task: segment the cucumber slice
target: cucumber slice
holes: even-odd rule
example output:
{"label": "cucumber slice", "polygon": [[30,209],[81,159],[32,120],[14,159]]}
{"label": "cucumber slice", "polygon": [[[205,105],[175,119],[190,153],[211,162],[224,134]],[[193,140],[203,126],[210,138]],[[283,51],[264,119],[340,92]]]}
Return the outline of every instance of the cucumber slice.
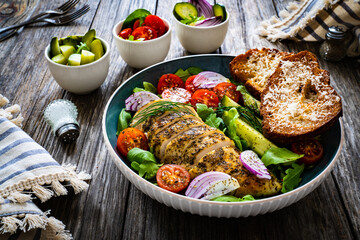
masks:
{"label": "cucumber slice", "polygon": [[50,48],[51,56],[53,57],[59,54],[61,54],[59,43],[58,39],[56,38],[58,37],[54,37],[51,39]]}
{"label": "cucumber slice", "polygon": [[193,4],[186,2],[181,2],[175,4],[173,11],[174,16],[180,21],[181,20],[187,19],[191,19],[191,15],[192,17],[196,17],[198,16],[198,12],[196,8]]}
{"label": "cucumber slice", "polygon": [[61,47],[60,45],[60,50],[63,56],[64,56],[67,60],[71,54],[75,53],[75,48],[73,46],[69,45],[62,45]]}
{"label": "cucumber slice", "polygon": [[79,66],[81,62],[81,54],[73,53],[75,54],[71,54],[68,59],[68,65],[73,66]]}
{"label": "cucumber slice", "polygon": [[95,54],[95,60],[99,59],[100,58],[104,55],[104,51],[101,41],[99,39],[95,39],[95,40],[91,42],[90,48],[91,52]]}
{"label": "cucumber slice", "polygon": [[86,50],[82,50],[81,55],[81,65],[86,64],[93,62],[94,62],[95,58],[95,54],[91,52]]}
{"label": "cucumber slice", "polygon": [[240,105],[227,96],[225,95],[224,95],[221,102],[223,106],[228,107],[235,107],[240,106]]}
{"label": "cucumber slice", "polygon": [[91,42],[95,39],[96,33],[97,32],[93,29],[89,30],[82,38],[82,42],[85,43],[86,43],[87,46],[90,47]]}
{"label": "cucumber slice", "polygon": [[226,20],[227,16],[227,15],[226,11],[225,6],[221,5],[223,4],[218,4],[218,3],[213,6],[213,11],[215,16],[221,16],[221,20],[224,21]]}
{"label": "cucumber slice", "polygon": [[66,65],[67,63],[67,58],[65,58],[65,56],[61,54],[57,54],[59,55],[54,56],[51,60],[59,64],[61,64]]}

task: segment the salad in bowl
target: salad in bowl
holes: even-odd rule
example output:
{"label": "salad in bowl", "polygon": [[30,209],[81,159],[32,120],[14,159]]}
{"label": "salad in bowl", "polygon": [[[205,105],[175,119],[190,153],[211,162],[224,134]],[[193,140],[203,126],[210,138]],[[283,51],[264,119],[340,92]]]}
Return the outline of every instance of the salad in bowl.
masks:
{"label": "salad in bowl", "polygon": [[[222,55],[202,55],[177,59],[159,64],[139,72],[123,84],[114,94],[106,107],[103,124],[106,141],[117,165],[125,176],[140,189],[151,197],[177,209],[206,216],[233,217],[255,215],[275,210],[286,206],[303,197],[317,187],[333,166],[335,157],[338,153],[341,135],[340,126],[335,126],[336,130],[326,134],[336,135],[338,147],[334,149],[324,148],[324,154],[314,163],[308,165],[304,159],[305,153],[291,151],[290,146],[277,146],[261,134],[261,117],[257,113],[258,103],[246,90],[244,86],[233,81],[228,69],[228,64],[235,57]],[[324,139],[319,139],[319,148],[324,147]]]}

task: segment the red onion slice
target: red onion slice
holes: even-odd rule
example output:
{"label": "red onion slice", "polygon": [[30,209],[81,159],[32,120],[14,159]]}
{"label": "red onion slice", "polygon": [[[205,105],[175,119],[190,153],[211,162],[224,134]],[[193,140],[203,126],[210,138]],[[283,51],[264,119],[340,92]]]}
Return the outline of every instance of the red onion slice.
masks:
{"label": "red onion slice", "polygon": [[207,172],[203,174],[199,175],[199,176],[192,180],[185,193],[186,196],[199,199],[206,199],[204,200],[212,199],[216,197],[224,195],[238,188],[239,184],[237,180],[229,175],[221,172],[217,172],[213,171],[214,172]]}
{"label": "red onion slice", "polygon": [[205,0],[189,0],[188,2],[194,5],[198,11],[198,16],[202,16],[202,15],[206,18],[208,18],[214,16],[213,9],[209,2],[208,2]]}
{"label": "red onion slice", "polygon": [[222,21],[222,17],[220,16],[216,16],[208,18],[207,18],[203,20],[198,21],[194,23],[194,26],[203,27],[214,26],[221,23]]}
{"label": "red onion slice", "polygon": [[131,111],[136,111],[140,109],[143,106],[150,102],[155,100],[160,99],[157,95],[147,91],[140,91],[135,93],[134,93],[128,97],[125,101],[125,104],[126,110]]}
{"label": "red onion slice", "polygon": [[222,82],[229,82],[229,79],[218,73],[210,71],[204,71],[196,75],[195,79],[193,81],[194,86],[199,89],[208,89],[213,88],[218,84]]}
{"label": "red onion slice", "polygon": [[264,179],[271,179],[271,178],[270,174],[264,164],[255,152],[250,150],[245,150],[247,151],[243,151],[240,155],[240,160],[246,169],[248,169],[248,170],[259,178]]}

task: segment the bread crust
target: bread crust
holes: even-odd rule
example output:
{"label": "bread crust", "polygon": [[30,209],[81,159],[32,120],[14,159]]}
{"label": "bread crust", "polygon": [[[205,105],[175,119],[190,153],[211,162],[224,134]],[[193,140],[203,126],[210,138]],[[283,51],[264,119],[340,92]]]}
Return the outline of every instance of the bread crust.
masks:
{"label": "bread crust", "polygon": [[261,95],[261,100],[260,113],[263,117],[262,127],[264,136],[269,139],[277,143],[286,144],[314,137],[328,130],[342,114],[342,107],[341,98],[330,85],[330,76],[328,71],[320,69],[318,61],[315,55],[308,51],[303,51],[296,54],[287,56],[282,59],[275,71],[270,77]]}
{"label": "bread crust", "polygon": [[257,49],[252,49],[248,50],[245,54],[241,54],[234,58],[229,64],[231,76],[237,81],[243,83],[247,89],[255,98],[260,99],[261,94],[263,90],[266,85],[267,78],[274,72],[280,60],[291,53],[281,52],[276,49],[262,48],[261,50]]}

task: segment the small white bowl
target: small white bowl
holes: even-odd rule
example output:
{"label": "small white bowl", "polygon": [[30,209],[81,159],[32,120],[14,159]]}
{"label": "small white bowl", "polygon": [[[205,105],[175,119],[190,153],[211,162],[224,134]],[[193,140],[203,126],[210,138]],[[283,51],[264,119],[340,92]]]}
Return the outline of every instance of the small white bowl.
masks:
{"label": "small white bowl", "polygon": [[44,52],[50,71],[52,75],[58,84],[64,89],[70,92],[77,94],[86,94],[91,92],[101,86],[101,85],[105,80],[107,76],[109,68],[110,58],[110,48],[108,43],[102,38],[96,37],[98,39],[102,42],[104,48],[105,54],[99,59],[91,63],[83,65],[77,66],[71,66],[59,64],[51,60],[50,55],[50,43],[47,47]]}
{"label": "small white bowl", "polygon": [[166,33],[160,37],[151,40],[141,41],[134,41],[126,40],[118,36],[121,30],[124,20],[121,21],[114,26],[113,30],[113,34],[115,41],[116,46],[123,60],[129,65],[134,68],[141,69],[162,61],[166,58],[170,47],[171,39],[171,26],[169,22],[165,19],[161,18],[164,22],[168,29]]}
{"label": "small white bowl", "polygon": [[175,18],[175,28],[176,34],[182,46],[188,51],[195,54],[210,53],[216,51],[220,47],[224,40],[226,36],[228,28],[230,15],[227,11],[227,17],[225,21],[220,24],[214,26],[204,27],[192,26],[181,23],[178,19]]}

